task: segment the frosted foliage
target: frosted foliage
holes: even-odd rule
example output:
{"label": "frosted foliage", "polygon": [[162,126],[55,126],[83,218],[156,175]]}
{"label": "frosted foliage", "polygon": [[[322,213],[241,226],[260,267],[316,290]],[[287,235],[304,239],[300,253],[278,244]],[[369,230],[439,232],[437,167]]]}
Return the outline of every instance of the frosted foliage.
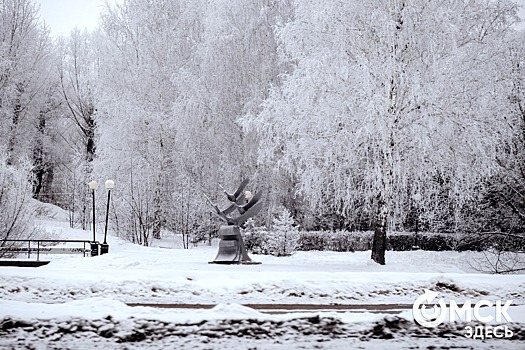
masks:
{"label": "frosted foliage", "polygon": [[9,154],[8,163],[16,163],[20,159],[31,155],[34,144],[34,126],[36,117],[41,110],[43,94],[46,90],[50,74],[51,42],[46,32],[39,24],[38,8],[34,1],[26,0],[5,0],[0,3],[0,147],[5,147],[4,151]]}
{"label": "frosted foliage", "polygon": [[505,88],[494,72],[504,54],[500,42],[509,28],[515,6],[508,2],[488,3],[475,0],[466,4],[454,1],[424,1],[407,2],[361,1],[297,2],[296,18],[278,32],[287,56],[295,61],[295,70],[286,77],[282,87],[273,89],[260,115],[243,120],[247,130],[255,130],[262,136],[259,157],[260,162],[273,162],[298,178],[298,191],[316,207],[325,206],[326,202],[341,203],[342,210],[352,210],[357,200],[363,197],[371,205],[376,198],[381,198],[390,209],[390,216],[417,191],[423,196],[422,205],[429,205],[438,199],[433,195],[440,189],[442,180],[449,182],[449,195],[458,207],[469,198],[472,189],[479,180],[496,172],[495,151],[501,136],[507,132],[506,125],[496,113],[498,92]]}
{"label": "frosted foliage", "polygon": [[27,163],[17,167],[6,165],[5,151],[0,154],[0,240],[5,239],[22,239],[27,238],[33,232],[30,200],[31,202],[31,189],[29,180],[30,168]]}
{"label": "frosted foliage", "polygon": [[[253,114],[258,113],[262,99],[267,97],[269,88],[281,72],[274,27],[288,21],[291,5],[291,1],[255,0],[236,2],[222,0],[172,1],[127,0],[105,6],[101,20],[101,37],[98,46],[100,58],[100,78],[97,93],[97,158],[94,163],[94,173],[99,177],[110,177],[118,181],[123,201],[114,203],[130,218],[137,215],[137,211],[130,211],[128,206],[140,200],[136,193],[142,193],[142,206],[152,213],[154,222],[170,230],[185,231],[207,224],[209,220],[205,201],[191,199],[196,187],[209,194],[217,193],[217,182],[228,188],[238,185],[238,179],[247,174],[254,174],[252,153],[256,143],[248,137],[239,126],[237,119],[246,113]],[[252,176],[252,184],[258,183]]]}
{"label": "frosted foliage", "polygon": [[276,256],[287,256],[291,255],[296,251],[298,247],[299,231],[291,214],[287,209],[282,209],[278,216],[273,220],[266,244],[268,254]]}
{"label": "frosted foliage", "polygon": [[202,28],[192,58],[173,75],[172,80],[181,92],[173,107],[174,120],[178,122],[177,144],[180,151],[179,159],[185,172],[201,187],[205,187],[212,183],[220,182],[227,186],[234,186],[236,178],[245,173],[254,173],[252,153],[255,143],[250,135],[246,135],[239,126],[238,118],[245,114],[256,114],[259,110],[261,102],[267,96],[270,85],[276,81],[280,72],[281,64],[278,60],[274,27],[286,21],[291,6],[290,1],[276,1],[260,0],[240,1],[217,0],[208,2],[202,17]]}
{"label": "frosted foliage", "polygon": [[247,249],[250,253],[259,254],[268,254],[268,247],[267,242],[270,237],[268,233],[268,229],[264,226],[258,226],[253,218],[249,218],[244,225],[243,234],[244,232],[244,241]]}
{"label": "frosted foliage", "polygon": [[170,214],[166,210],[180,210],[185,205],[178,201],[172,202],[172,192],[178,191],[173,184],[180,169],[178,149],[175,145],[180,121],[173,118],[172,109],[178,93],[178,81],[172,80],[173,74],[187,63],[192,54],[199,31],[199,17],[201,2],[129,0],[104,8],[101,24],[103,34],[100,47],[102,73],[98,95],[99,111],[97,118],[99,137],[98,157],[95,162],[94,171],[99,177],[112,178],[118,185],[115,190],[120,201],[115,201],[113,224],[126,238],[145,244],[155,235],[160,234],[161,227]]}

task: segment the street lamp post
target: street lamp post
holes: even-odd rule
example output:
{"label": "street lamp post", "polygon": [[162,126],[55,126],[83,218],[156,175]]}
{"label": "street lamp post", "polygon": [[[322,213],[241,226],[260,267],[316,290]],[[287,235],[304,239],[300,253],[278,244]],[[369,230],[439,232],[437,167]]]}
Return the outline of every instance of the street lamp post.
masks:
{"label": "street lamp post", "polygon": [[95,181],[90,181],[88,185],[89,187],[92,191],[93,211],[93,240],[91,244],[91,256],[95,256],[99,255],[98,251],[99,245],[96,241],[96,237],[95,230],[96,222],[95,201],[95,191],[96,191],[98,187],[98,183]]}
{"label": "street lamp post", "polygon": [[101,255],[103,254],[107,254],[109,251],[109,244],[107,244],[107,235],[108,221],[110,205],[110,201],[111,191],[114,187],[114,185],[115,185],[113,180],[108,180],[105,182],[105,186],[108,192],[107,203],[105,222],[104,241],[101,245]]}
{"label": "street lamp post", "polygon": [[412,198],[416,203],[416,208],[415,229],[414,244],[412,248],[414,250],[415,250],[419,249],[418,238],[419,225],[420,207],[420,202],[422,198],[421,194],[417,193],[412,196]]}

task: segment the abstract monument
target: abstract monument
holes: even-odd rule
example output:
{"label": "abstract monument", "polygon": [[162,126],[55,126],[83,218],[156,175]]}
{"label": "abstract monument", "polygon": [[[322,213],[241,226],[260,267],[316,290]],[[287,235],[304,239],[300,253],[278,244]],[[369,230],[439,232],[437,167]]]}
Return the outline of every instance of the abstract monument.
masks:
{"label": "abstract monument", "polygon": [[214,260],[209,263],[226,264],[259,264],[259,262],[253,262],[247,253],[239,228],[245,222],[259,212],[262,206],[262,202],[260,202],[261,195],[260,191],[253,195],[248,191],[243,191],[250,180],[245,179],[234,193],[230,194],[221,186],[230,204],[226,209],[222,210],[206,196],[209,203],[213,208],[213,213],[220,217],[226,224],[221,226],[218,232],[220,240],[218,253]]}

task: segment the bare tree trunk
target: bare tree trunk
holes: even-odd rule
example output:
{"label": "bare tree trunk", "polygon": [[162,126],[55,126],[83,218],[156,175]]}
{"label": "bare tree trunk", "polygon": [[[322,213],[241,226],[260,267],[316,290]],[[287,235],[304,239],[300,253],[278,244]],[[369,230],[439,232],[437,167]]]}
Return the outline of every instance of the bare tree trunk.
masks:
{"label": "bare tree trunk", "polygon": [[161,219],[161,208],[160,189],[157,187],[155,191],[153,202],[153,223],[152,232],[153,238],[157,239],[161,239],[161,226],[162,228]]}
{"label": "bare tree trunk", "polygon": [[161,239],[161,229],[165,221],[165,212],[162,207],[163,200],[162,195],[163,195],[162,191],[165,190],[163,178],[165,176],[166,166],[166,158],[163,138],[161,137],[159,142],[160,152],[160,168],[157,177],[157,181],[153,201],[153,229],[152,234],[155,239]]}
{"label": "bare tree trunk", "polygon": [[384,199],[382,198],[382,194],[378,194],[378,199],[377,210],[375,220],[376,220],[375,225],[372,248],[372,253],[371,258],[376,262],[381,265],[385,265],[386,240],[386,236],[388,225],[388,217],[389,211]]}
{"label": "bare tree trunk", "polygon": [[96,149],[95,140],[95,132],[96,126],[94,118],[94,108],[91,106],[89,106],[87,115],[83,115],[87,126],[84,130],[86,137],[86,160],[89,164],[93,161],[95,154]]}
{"label": "bare tree trunk", "polygon": [[6,161],[8,165],[12,165],[14,160],[14,156],[15,146],[17,139],[17,133],[20,122],[22,110],[22,95],[24,92],[24,86],[21,82],[16,85],[16,96],[13,109],[11,132],[8,143],[8,157]]}
{"label": "bare tree trunk", "polygon": [[45,116],[46,111],[41,110],[39,114],[38,120],[38,124],[37,128],[38,134],[35,141],[35,145],[33,149],[33,197],[38,198],[40,194],[41,190],[43,186],[43,180],[45,172],[44,161],[44,144],[43,140],[45,132],[46,123]]}
{"label": "bare tree trunk", "polygon": [[[394,169],[394,157],[397,145],[396,140],[396,131],[399,126],[400,116],[399,99],[401,98],[399,93],[400,85],[400,72],[395,71],[391,77],[388,100],[389,100],[389,106],[386,120],[390,126],[390,133],[381,152],[381,162],[380,167],[381,171],[379,184],[380,188],[377,198],[377,210],[371,258],[379,264],[385,265],[386,242],[390,211],[393,203]],[[391,57],[397,65],[402,66],[402,60],[401,55],[404,48],[398,46],[399,38],[399,34],[402,30],[403,26],[402,12],[405,6],[405,2],[401,2],[396,21],[396,29],[391,47]]]}

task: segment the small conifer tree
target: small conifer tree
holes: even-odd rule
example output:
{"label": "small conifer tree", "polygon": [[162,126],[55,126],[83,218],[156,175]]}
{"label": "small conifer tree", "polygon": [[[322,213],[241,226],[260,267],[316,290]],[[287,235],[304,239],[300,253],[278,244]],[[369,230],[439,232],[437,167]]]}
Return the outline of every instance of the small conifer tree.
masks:
{"label": "small conifer tree", "polygon": [[291,214],[286,208],[283,208],[281,212],[273,221],[267,243],[267,250],[269,254],[276,256],[290,256],[297,250],[299,237],[299,231]]}

